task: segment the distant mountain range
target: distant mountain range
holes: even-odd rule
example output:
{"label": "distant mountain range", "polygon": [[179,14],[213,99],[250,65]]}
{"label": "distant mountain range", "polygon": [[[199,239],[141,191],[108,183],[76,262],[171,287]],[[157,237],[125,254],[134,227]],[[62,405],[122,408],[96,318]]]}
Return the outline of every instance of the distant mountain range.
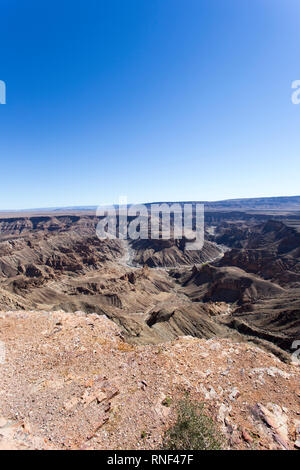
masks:
{"label": "distant mountain range", "polygon": [[[146,203],[144,204],[149,207],[152,204],[180,204],[180,205],[193,203],[204,204],[206,210],[215,211],[278,211],[282,212],[287,211],[300,211],[300,196],[283,196],[281,197],[270,197],[252,198],[230,199],[215,201],[165,201]],[[57,212],[55,213],[83,212],[87,211],[94,212],[100,207],[106,210],[113,206],[105,205],[101,206],[91,205],[86,206],[77,206],[55,207],[34,208],[30,209],[10,210],[0,210],[0,214],[4,216],[14,216],[14,214],[20,214],[26,212],[43,214],[41,213]],[[133,204],[127,204],[130,206]]]}
{"label": "distant mountain range", "polygon": [[[179,203],[177,204],[194,203],[201,203],[205,205],[206,209],[212,210],[237,211],[300,211],[300,196],[284,196],[282,197],[269,197],[234,199],[230,199],[218,201],[173,201],[155,202],[155,204],[160,204],[165,203],[170,204]],[[19,211],[0,211],[3,212],[63,212],[70,211],[74,212],[83,211],[95,211],[98,206],[89,205],[91,206],[74,206],[62,207],[38,208]],[[146,206],[149,206],[154,203],[146,203]],[[102,208],[106,208],[111,207],[106,205]]]}
{"label": "distant mountain range", "polygon": [[[288,196],[284,197],[272,197],[252,198],[236,199],[232,199],[217,201],[187,201],[184,203],[189,203],[196,202],[201,203],[205,205],[206,209],[215,210],[240,210],[244,211],[246,210],[257,211],[264,210],[296,211],[300,211],[300,196]],[[184,204],[181,201],[180,204]]]}

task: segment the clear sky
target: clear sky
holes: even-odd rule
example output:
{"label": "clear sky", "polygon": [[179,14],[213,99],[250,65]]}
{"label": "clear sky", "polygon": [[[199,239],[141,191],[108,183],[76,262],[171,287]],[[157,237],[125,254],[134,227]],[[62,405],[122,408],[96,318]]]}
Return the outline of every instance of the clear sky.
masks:
{"label": "clear sky", "polygon": [[1,16],[0,39],[0,79],[7,83],[7,105],[0,105],[0,150],[1,166],[0,209],[106,204],[117,201],[120,195],[127,195],[129,202],[172,200],[215,200],[228,198],[300,194],[300,107],[291,103],[291,82],[300,78],[300,0],[0,0]]}

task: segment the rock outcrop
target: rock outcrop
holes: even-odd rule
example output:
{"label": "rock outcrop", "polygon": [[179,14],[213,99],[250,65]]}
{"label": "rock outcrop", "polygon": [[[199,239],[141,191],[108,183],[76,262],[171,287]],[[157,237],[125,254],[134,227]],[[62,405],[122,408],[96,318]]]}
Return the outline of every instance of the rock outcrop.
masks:
{"label": "rock outcrop", "polygon": [[299,445],[300,403],[299,387],[300,373],[299,366],[285,364],[273,355],[246,343],[241,344],[224,339],[215,338],[210,340],[182,337],[174,341],[154,346],[136,346],[125,343],[120,328],[106,317],[93,314],[37,311],[0,312],[0,339],[6,350],[0,361],[1,384],[0,407],[0,449],[159,449],[165,432],[175,420],[177,399],[187,391],[193,400],[204,403],[206,412],[211,415],[220,431],[225,437],[225,449],[296,449]]}

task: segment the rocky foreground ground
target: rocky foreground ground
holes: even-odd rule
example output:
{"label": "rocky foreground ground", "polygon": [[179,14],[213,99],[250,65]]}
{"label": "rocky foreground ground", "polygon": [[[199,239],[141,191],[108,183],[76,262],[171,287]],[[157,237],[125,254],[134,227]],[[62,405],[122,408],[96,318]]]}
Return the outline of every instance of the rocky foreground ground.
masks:
{"label": "rocky foreground ground", "polygon": [[227,339],[201,339],[186,337],[162,344],[143,346],[130,345],[125,342],[118,326],[103,315],[76,313],[32,311],[0,312],[0,339],[1,343],[0,372],[0,449],[160,449],[165,431],[172,425],[176,416],[176,400],[187,391],[193,400],[204,402],[206,411],[210,414],[225,437],[225,449],[300,449],[300,368],[295,364],[285,364],[273,355],[247,343],[235,343]]}

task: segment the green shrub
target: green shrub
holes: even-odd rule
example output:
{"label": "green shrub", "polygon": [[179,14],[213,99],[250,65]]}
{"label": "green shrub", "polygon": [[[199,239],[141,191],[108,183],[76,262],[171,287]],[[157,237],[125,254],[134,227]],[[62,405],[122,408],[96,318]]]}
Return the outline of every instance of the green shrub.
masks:
{"label": "green shrub", "polygon": [[203,409],[203,404],[191,401],[187,395],[186,398],[182,399],[178,404],[177,414],[178,414],[176,423],[166,433],[163,440],[163,449],[168,450],[221,450],[224,444],[224,440],[211,418],[206,415]]}
{"label": "green shrub", "polygon": [[162,402],[162,405],[168,407],[170,407],[172,403],[172,399],[170,397],[166,397]]}

